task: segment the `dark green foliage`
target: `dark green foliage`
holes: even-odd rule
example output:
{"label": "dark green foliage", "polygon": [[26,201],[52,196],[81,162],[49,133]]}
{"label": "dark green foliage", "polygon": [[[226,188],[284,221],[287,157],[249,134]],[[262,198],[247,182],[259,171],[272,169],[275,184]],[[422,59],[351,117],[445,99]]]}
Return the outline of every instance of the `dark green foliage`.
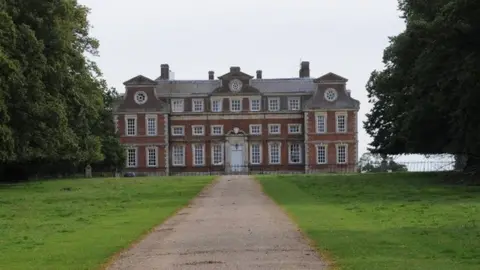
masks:
{"label": "dark green foliage", "polygon": [[384,62],[386,66],[383,71],[374,71],[367,85],[368,96],[373,106],[364,123],[367,133],[373,137],[371,150],[376,153],[393,154],[436,154],[445,153],[466,155],[468,159],[466,167],[476,167],[480,162],[480,115],[477,110],[480,99],[480,15],[480,1],[471,0],[418,1],[404,0],[398,2],[406,22],[406,31],[392,38],[384,53]]}
{"label": "dark green foliage", "polygon": [[[15,178],[25,178],[32,174],[55,173],[72,173],[87,164],[103,161],[107,150],[120,148],[114,129],[108,127],[107,122],[112,122],[112,115],[105,100],[111,99],[112,92],[107,87],[96,64],[86,58],[85,54],[98,55],[98,41],[89,36],[88,9],[73,0],[47,0],[43,1],[23,0],[0,0],[0,175],[2,180],[11,180]],[[108,158],[107,164],[122,161],[121,156],[113,157],[111,155],[118,155],[120,151],[114,151]]]}

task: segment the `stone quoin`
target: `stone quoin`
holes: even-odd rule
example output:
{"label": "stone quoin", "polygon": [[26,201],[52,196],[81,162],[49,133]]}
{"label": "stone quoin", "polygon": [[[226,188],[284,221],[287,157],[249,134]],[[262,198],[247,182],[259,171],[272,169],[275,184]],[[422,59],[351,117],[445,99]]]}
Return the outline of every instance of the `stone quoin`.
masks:
{"label": "stone quoin", "polygon": [[168,175],[184,173],[246,173],[258,171],[265,172],[316,172],[342,170],[354,171],[358,157],[358,130],[357,119],[360,103],[351,97],[351,91],[346,89],[347,79],[331,72],[316,78],[311,78],[309,62],[301,62],[298,78],[265,78],[261,70],[256,70],[256,78],[242,71],[239,67],[231,67],[229,72],[215,79],[214,72],[209,70],[205,80],[175,80],[169,66],[162,63],[159,77],[155,80],[139,75],[125,82],[125,92],[116,103],[114,109],[115,122],[122,144],[126,145],[127,157],[126,170],[153,175]]}

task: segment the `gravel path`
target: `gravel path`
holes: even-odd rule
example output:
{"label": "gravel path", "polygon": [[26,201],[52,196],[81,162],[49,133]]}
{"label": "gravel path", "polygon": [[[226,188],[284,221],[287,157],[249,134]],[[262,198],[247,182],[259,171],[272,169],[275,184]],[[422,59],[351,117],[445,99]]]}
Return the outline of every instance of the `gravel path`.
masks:
{"label": "gravel path", "polygon": [[327,268],[316,253],[298,231],[295,226],[277,205],[262,192],[259,184],[248,176],[222,176],[220,180],[205,190],[186,208],[157,228],[143,240],[129,250],[119,255],[108,269],[112,270],[127,269],[140,269],[144,270],[163,269],[173,270],[178,269],[194,269],[198,270],[207,269],[293,269],[297,270],[310,269],[322,270]]}

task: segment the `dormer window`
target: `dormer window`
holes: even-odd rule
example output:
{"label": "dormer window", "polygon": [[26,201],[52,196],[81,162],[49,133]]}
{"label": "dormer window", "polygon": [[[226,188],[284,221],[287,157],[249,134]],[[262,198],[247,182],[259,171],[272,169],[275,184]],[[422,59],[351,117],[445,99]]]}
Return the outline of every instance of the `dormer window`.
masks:
{"label": "dormer window", "polygon": [[250,111],[254,112],[262,110],[261,109],[261,99],[259,98],[254,98],[250,99]]}
{"label": "dormer window", "polygon": [[173,112],[183,112],[184,110],[184,100],[182,99],[173,99],[171,102],[172,113]]}
{"label": "dormer window", "polygon": [[222,110],[222,106],[223,100],[221,99],[212,99],[211,102],[211,111],[214,112],[221,112]]}
{"label": "dormer window", "polygon": [[280,98],[269,98],[268,101],[268,110],[271,111],[279,111],[280,109]]}
{"label": "dormer window", "polygon": [[296,111],[300,110],[300,98],[298,97],[294,97],[296,98],[289,98],[288,101],[288,109],[291,111]]}
{"label": "dormer window", "polygon": [[240,112],[242,108],[241,103],[241,99],[231,98],[230,101],[230,111],[233,112]]}
{"label": "dormer window", "polygon": [[202,99],[193,99],[192,102],[192,111],[195,112],[203,112],[204,110],[204,100]]}

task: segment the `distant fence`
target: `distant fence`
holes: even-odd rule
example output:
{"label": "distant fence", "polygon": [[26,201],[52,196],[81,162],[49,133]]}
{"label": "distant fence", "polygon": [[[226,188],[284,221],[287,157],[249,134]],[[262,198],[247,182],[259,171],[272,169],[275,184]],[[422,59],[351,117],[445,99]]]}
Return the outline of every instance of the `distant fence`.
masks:
{"label": "distant fence", "polygon": [[[279,165],[262,165],[230,166],[209,166],[187,167],[170,167],[167,173],[164,168],[149,168],[145,167],[127,168],[120,172],[92,170],[91,175],[94,178],[144,176],[174,176],[217,175],[237,175],[286,174],[344,174],[367,173],[410,172],[429,172],[454,171],[454,161],[415,161],[407,162],[397,161],[392,164],[378,163],[332,164],[323,164],[307,165],[301,164]],[[38,176],[39,177],[31,176],[32,180],[39,179],[86,178],[85,173],[79,172],[69,174],[54,174]]]}
{"label": "distant fence", "polygon": [[351,164],[328,164],[310,165],[296,164],[276,166],[272,165],[262,166],[256,165],[234,166],[210,166],[188,167],[170,167],[168,173],[164,171],[154,171],[150,168],[139,168],[125,169],[121,176],[132,173],[136,176],[153,176],[176,175],[214,175],[257,174],[326,174],[330,173],[337,174],[368,173],[407,172],[427,172],[450,171],[454,169],[454,161],[416,161],[414,162],[396,162],[388,164],[382,163],[371,163],[363,164],[359,163]]}

